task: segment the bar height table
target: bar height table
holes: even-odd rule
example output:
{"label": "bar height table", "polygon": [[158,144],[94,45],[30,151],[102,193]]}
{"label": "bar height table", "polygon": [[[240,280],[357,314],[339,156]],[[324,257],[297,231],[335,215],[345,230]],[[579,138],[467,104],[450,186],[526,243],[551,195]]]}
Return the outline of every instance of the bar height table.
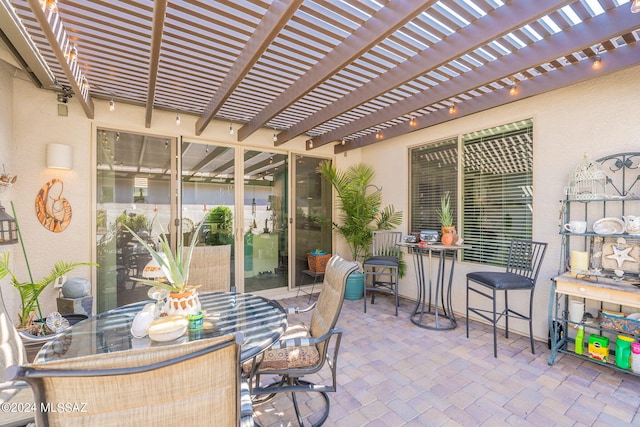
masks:
{"label": "bar height table", "polygon": [[[406,247],[409,254],[413,255],[417,286],[417,298],[416,305],[410,316],[410,320],[419,327],[436,330],[445,330],[454,329],[457,325],[451,302],[451,291],[454,268],[459,249],[469,249],[469,245],[454,245],[446,246],[439,243],[432,243],[421,249],[417,244],[405,243],[400,245]],[[432,277],[433,251],[438,253],[438,271],[435,282]],[[446,281],[446,265],[445,261],[447,253],[452,255],[448,277]],[[427,258],[427,270],[425,275],[425,258]]]}

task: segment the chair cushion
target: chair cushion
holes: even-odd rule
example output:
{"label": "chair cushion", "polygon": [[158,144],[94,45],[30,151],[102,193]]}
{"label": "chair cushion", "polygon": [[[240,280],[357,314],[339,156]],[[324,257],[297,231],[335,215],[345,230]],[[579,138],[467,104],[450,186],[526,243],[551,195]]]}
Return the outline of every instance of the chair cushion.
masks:
{"label": "chair cushion", "polygon": [[373,256],[364,261],[364,266],[377,266],[394,267],[398,267],[399,263],[398,257],[390,256]]}
{"label": "chair cushion", "polygon": [[481,284],[486,286],[504,290],[517,289],[526,289],[534,287],[531,279],[513,273],[503,272],[474,272],[467,274],[467,279]]}
{"label": "chair cushion", "polygon": [[[269,370],[277,370],[306,367],[317,365],[320,359],[319,352],[315,346],[302,345],[298,346],[290,346],[282,348],[272,348],[267,350],[262,354],[262,358],[260,366],[260,371]],[[289,340],[299,338],[306,338],[310,337],[308,329],[304,324],[295,324],[289,326],[280,341]]]}

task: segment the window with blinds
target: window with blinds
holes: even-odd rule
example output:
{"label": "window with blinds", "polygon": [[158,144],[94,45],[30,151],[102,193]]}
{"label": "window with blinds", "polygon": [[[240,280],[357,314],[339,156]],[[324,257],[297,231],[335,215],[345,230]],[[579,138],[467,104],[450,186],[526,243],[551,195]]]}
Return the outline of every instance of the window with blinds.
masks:
{"label": "window with blinds", "polygon": [[[533,121],[529,119],[461,135],[462,153],[459,157],[458,137],[410,148],[410,232],[415,233],[425,230],[441,230],[437,213],[442,195],[449,190],[457,231],[472,248],[463,251],[462,256],[463,261],[484,263],[500,266],[506,265],[510,242],[513,237],[532,239],[532,207],[533,191],[532,178],[533,146]],[[461,187],[462,196],[458,198],[458,166],[459,161],[463,169]],[[458,217],[458,204],[460,200],[462,213]]]}
{"label": "window with blinds", "polygon": [[502,266],[506,265],[511,238],[532,238],[532,213],[533,187],[532,182],[533,144],[532,119],[513,123],[462,135],[463,157],[463,223],[459,230],[464,238],[465,244],[469,244],[472,248],[464,251],[463,260],[471,262],[478,262]]}
{"label": "window with blinds", "polygon": [[453,138],[410,149],[410,231],[415,234],[423,230],[435,230],[440,231],[441,226],[437,213],[442,195],[449,191],[454,218],[457,218],[457,170],[458,157],[457,138]]}

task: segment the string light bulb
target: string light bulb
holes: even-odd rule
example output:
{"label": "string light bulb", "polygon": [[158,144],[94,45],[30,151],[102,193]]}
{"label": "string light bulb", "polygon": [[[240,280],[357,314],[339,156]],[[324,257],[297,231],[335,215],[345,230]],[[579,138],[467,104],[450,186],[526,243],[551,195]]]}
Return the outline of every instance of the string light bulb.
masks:
{"label": "string light bulb", "polygon": [[177,126],[179,126],[181,123],[181,118],[179,114],[179,112],[176,113],[176,117],[175,121]]}
{"label": "string light bulb", "polygon": [[83,77],[82,84],[82,88],[87,91],[90,89],[90,86],[86,78]]}
{"label": "string light bulb", "polygon": [[312,140],[308,140],[308,148],[312,149],[313,147],[313,142]]}
{"label": "string light bulb", "polygon": [[345,146],[344,145],[346,144],[346,139],[343,137],[341,140],[341,145]]}
{"label": "string light bulb", "polygon": [[233,124],[232,121],[229,126],[229,133],[230,135],[234,135],[234,131]]}
{"label": "string light bulb", "polygon": [[596,71],[601,69],[602,67],[602,60],[600,55],[598,54],[596,54],[593,61],[592,65],[592,69]]}
{"label": "string light bulb", "polygon": [[519,92],[519,90],[515,82],[512,82],[510,86],[509,92],[510,96],[516,96]]}
{"label": "string light bulb", "polygon": [[72,46],[67,56],[69,61],[72,62],[76,61],[77,59],[78,54],[77,49],[75,46]]}
{"label": "string light bulb", "polygon": [[414,116],[412,115],[409,122],[409,126],[411,127],[415,127],[417,126],[417,122]]}
{"label": "string light bulb", "polygon": [[452,104],[449,109],[449,114],[453,115],[454,114],[458,111],[457,110],[455,104]]}
{"label": "string light bulb", "polygon": [[57,0],[47,0],[44,2],[47,10],[52,13],[57,13],[58,11],[58,4]]}
{"label": "string light bulb", "polygon": [[640,0],[633,0],[630,9],[631,13],[640,13]]}
{"label": "string light bulb", "polygon": [[278,137],[274,129],[273,140],[273,142],[277,142],[278,141]]}
{"label": "string light bulb", "polygon": [[376,133],[376,139],[380,140],[384,137],[381,131],[379,129]]}
{"label": "string light bulb", "polygon": [[111,112],[115,111],[115,106],[116,108],[115,102],[113,96],[112,96],[109,102],[109,111]]}

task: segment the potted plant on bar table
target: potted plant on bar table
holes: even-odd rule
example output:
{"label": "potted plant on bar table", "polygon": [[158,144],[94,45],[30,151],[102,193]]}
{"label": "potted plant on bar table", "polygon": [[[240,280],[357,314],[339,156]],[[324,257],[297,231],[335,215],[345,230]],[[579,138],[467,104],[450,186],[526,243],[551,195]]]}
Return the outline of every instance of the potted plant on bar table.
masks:
{"label": "potted plant on bar table", "polygon": [[448,191],[441,197],[441,204],[437,211],[441,224],[441,230],[442,234],[441,241],[443,245],[451,245],[457,242],[458,238],[455,227],[453,224],[453,213],[451,209],[450,194]]}

